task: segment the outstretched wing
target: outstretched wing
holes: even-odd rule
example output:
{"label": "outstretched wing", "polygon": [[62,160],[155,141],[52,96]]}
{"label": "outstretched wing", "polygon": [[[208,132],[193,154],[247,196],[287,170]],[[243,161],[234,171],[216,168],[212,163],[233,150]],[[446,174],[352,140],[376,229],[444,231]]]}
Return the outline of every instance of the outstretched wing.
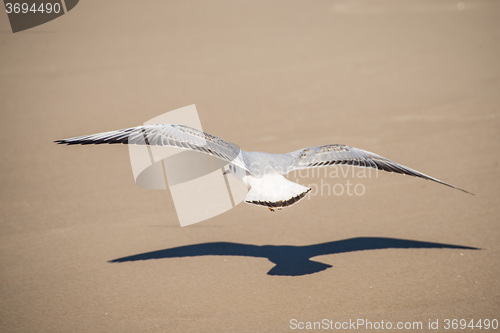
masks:
{"label": "outstretched wing", "polygon": [[76,144],[82,145],[97,144],[130,144],[160,146],[168,146],[205,153],[234,164],[246,170],[248,169],[238,156],[240,153],[240,149],[226,141],[217,137],[184,125],[170,124],[152,124],[113,131],[54,141],[59,144],[75,145]]}
{"label": "outstretched wing", "polygon": [[391,238],[379,237],[356,237],[358,238],[353,238],[306,246],[302,248],[303,250],[303,254],[310,258],[323,255],[346,253],[350,252],[367,250],[390,249],[405,248],[403,249],[418,248],[441,248],[460,249],[479,250],[479,248],[466,246],[440,243],[427,242],[412,240]]}
{"label": "outstretched wing", "polygon": [[156,251],[138,254],[130,256],[114,259],[109,262],[122,262],[169,258],[191,257],[198,256],[248,256],[265,258],[269,256],[265,247],[247,244],[243,244],[226,242],[215,242],[211,243],[206,243],[189,245],[177,247]]}
{"label": "outstretched wing", "polygon": [[345,145],[338,144],[334,144],[302,149],[292,153],[295,155],[295,162],[290,170],[296,170],[333,165],[348,165],[360,167],[369,167],[386,171],[409,175],[433,181],[459,190],[471,194],[470,192],[454,186],[407,167],[399,164],[388,159],[373,153]]}

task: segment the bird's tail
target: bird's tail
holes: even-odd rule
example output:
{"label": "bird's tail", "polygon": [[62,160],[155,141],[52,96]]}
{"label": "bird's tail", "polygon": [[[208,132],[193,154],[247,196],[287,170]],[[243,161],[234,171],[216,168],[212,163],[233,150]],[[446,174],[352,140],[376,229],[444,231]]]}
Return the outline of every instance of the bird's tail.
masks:
{"label": "bird's tail", "polygon": [[251,188],[245,198],[246,203],[264,206],[269,208],[271,211],[292,205],[302,199],[311,189],[302,185],[290,181],[280,175],[271,175],[256,179],[249,184]]}

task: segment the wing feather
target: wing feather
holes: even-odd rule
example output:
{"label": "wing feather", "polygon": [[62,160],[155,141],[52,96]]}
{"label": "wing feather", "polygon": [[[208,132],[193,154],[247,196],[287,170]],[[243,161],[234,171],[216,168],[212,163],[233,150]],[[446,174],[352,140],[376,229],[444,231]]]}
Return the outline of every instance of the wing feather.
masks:
{"label": "wing feather", "polygon": [[153,124],[112,131],[54,141],[57,143],[69,145],[110,144],[129,144],[159,146],[168,146],[182,149],[195,151],[208,154],[234,164],[245,170],[249,171],[240,157],[240,149],[234,145],[222,139],[190,127],[184,125],[170,124]]}
{"label": "wing feather", "polygon": [[295,155],[295,162],[291,169],[292,171],[295,170],[305,169],[330,165],[349,165],[359,167],[368,167],[386,171],[408,175],[417,177],[433,181],[456,189],[468,193],[473,194],[465,190],[457,187],[392,161],[386,158],[370,152],[345,145],[339,144],[333,144],[302,149],[292,153]]}

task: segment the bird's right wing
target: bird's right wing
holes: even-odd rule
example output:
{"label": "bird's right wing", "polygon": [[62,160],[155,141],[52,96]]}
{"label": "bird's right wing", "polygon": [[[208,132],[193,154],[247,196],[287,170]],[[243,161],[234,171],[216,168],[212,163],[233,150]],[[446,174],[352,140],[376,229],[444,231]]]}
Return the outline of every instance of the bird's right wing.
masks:
{"label": "bird's right wing", "polygon": [[240,149],[234,145],[222,139],[190,127],[184,125],[170,124],[152,124],[113,131],[59,140],[54,141],[59,144],[75,145],[76,144],[82,145],[97,144],[130,144],[160,146],[167,146],[200,152],[208,154],[234,164],[243,169],[248,171],[244,161],[241,160]]}
{"label": "bird's right wing", "polygon": [[358,251],[383,249],[412,248],[439,248],[462,249],[478,250],[478,248],[458,245],[440,243],[436,243],[419,241],[402,239],[378,237],[356,237],[358,238],[353,238],[306,246],[303,249],[303,253],[310,258],[323,255],[336,254]]}
{"label": "bird's right wing", "polygon": [[295,159],[290,171],[304,169],[333,165],[346,165],[379,169],[384,171],[398,173],[417,177],[433,181],[459,190],[471,194],[472,193],[422,173],[378,155],[364,150],[340,144],[327,145],[307,148],[290,153],[295,157]]}

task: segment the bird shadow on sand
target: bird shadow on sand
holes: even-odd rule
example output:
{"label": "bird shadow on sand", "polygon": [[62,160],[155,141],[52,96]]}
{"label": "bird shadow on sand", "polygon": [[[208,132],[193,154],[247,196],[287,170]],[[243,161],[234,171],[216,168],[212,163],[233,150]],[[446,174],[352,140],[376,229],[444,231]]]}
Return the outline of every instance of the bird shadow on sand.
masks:
{"label": "bird shadow on sand", "polygon": [[318,244],[302,246],[276,245],[258,245],[224,242],[203,243],[183,246],[143,253],[111,260],[108,262],[115,263],[146,260],[202,256],[240,256],[266,258],[276,265],[266,274],[281,276],[298,276],[315,273],[328,269],[331,265],[309,259],[317,256],[350,252],[368,250],[393,249],[453,249],[480,250],[478,248],[456,245],[390,238],[370,237],[354,238]]}

